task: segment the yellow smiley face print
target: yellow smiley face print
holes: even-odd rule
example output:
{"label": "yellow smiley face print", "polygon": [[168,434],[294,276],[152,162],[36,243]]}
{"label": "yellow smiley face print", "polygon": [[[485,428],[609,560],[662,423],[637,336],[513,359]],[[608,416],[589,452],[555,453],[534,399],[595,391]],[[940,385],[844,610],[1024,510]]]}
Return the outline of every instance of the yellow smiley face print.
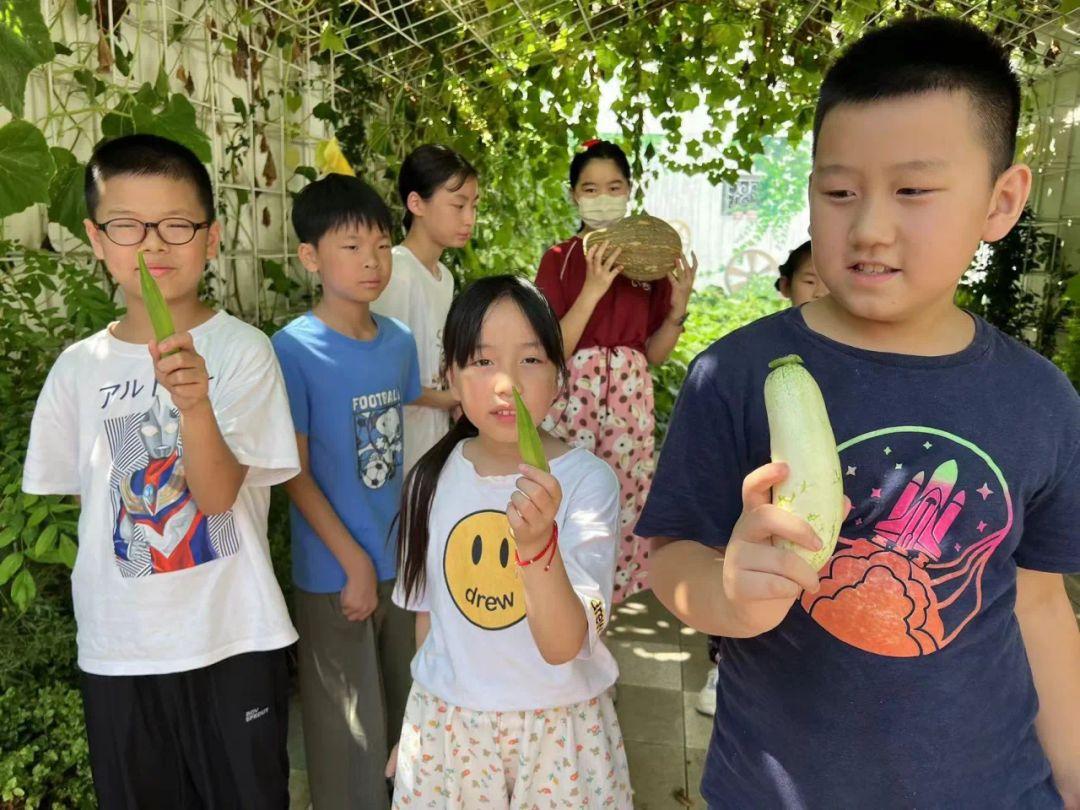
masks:
{"label": "yellow smiley face print", "polygon": [[445,548],[443,565],[446,585],[456,606],[471,623],[485,630],[501,630],[516,624],[525,616],[524,591],[516,570],[515,545],[508,519],[503,512],[486,510],[473,513],[461,519],[451,531]]}

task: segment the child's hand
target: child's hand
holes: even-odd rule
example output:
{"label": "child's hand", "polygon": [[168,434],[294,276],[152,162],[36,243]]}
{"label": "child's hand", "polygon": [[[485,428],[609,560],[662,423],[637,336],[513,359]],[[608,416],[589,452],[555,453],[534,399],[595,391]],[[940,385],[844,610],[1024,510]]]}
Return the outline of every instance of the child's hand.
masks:
{"label": "child's hand", "polygon": [[729,602],[750,612],[751,622],[756,608],[765,609],[776,606],[778,602],[790,604],[803,591],[816,592],[819,586],[817,574],[805,560],[793,552],[773,545],[774,538],[783,538],[813,551],[821,549],[821,542],[812,527],[801,518],[770,503],[770,489],[788,476],[788,466],[781,463],[769,463],[751,472],[743,482],[743,511],[734,528],[724,553],[723,576],[724,593]]}
{"label": "child's hand", "polygon": [[671,286],[671,295],[670,300],[671,310],[675,317],[680,317],[686,312],[698,268],[698,261],[696,254],[692,252],[690,262],[683,255],[676,260],[676,269],[668,276]]}
{"label": "child's hand", "polygon": [[358,622],[363,621],[373,614],[378,605],[378,584],[377,575],[373,564],[366,554],[361,557],[346,571],[347,577],[346,585],[340,593],[340,602],[343,615],[350,621]]}
{"label": "child's hand", "polygon": [[204,359],[195,351],[191,334],[187,331],[173,335],[161,342],[153,341],[149,344],[149,350],[154,363],[156,379],[170,394],[174,406],[182,413],[189,411],[197,406],[208,403],[209,378]]}
{"label": "child's hand", "polygon": [[396,742],[388,758],[384,771],[386,779],[392,779],[395,777],[399,743]]}
{"label": "child's hand", "polygon": [[603,242],[589,248],[585,255],[587,269],[582,294],[589,296],[597,302],[607,292],[616,276],[621,272],[623,266],[615,264],[621,252],[618,248],[608,254],[609,242]]}
{"label": "child's hand", "polygon": [[536,556],[547,544],[551,537],[554,521],[562,499],[561,487],[555,477],[529,465],[522,464],[518,467],[523,476],[516,481],[517,489],[512,495],[506,511],[514,535],[519,557],[524,559]]}

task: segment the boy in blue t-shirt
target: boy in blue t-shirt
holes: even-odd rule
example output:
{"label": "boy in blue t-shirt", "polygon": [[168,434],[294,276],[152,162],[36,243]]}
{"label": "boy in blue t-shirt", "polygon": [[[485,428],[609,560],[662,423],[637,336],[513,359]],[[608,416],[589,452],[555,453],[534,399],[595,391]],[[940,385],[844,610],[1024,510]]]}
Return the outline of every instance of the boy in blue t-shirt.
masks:
{"label": "boy in blue t-shirt", "polygon": [[[842,56],[825,77],[817,110],[810,196],[814,263],[830,295],[756,322],[720,340],[695,359],[679,399],[638,534],[655,538],[650,581],[660,600],[694,628],[723,637],[715,724],[701,783],[711,808],[1055,808],[1080,806],[1080,635],[1064,589],[1062,573],[1080,570],[1080,396],[1050,362],[953,304],[954,291],[980,240],[998,241],[1014,226],[1028,197],[1032,171],[1013,162],[1021,92],[1004,52],[991,38],[966,23],[931,17],[871,32]],[[819,571],[771,541],[779,536],[811,549],[821,546],[809,524],[769,503],[771,487],[787,475],[785,464],[771,464],[763,387],[771,359],[797,352],[821,387],[835,432],[849,511],[834,555]]]}
{"label": "boy in blue t-shirt", "polygon": [[390,800],[383,771],[389,750],[397,741],[411,680],[408,666],[415,650],[413,618],[391,602],[396,570],[392,525],[398,510],[403,476],[403,406],[421,395],[416,345],[409,330],[396,320],[372,314],[369,307],[387,285],[391,271],[391,214],[373,188],[355,177],[332,174],[306,187],[296,198],[292,218],[300,243],[298,254],[306,269],[320,275],[323,297],[312,310],[288,324],[272,338],[285,377],[301,461],[301,473],[285,487],[291,499],[292,553],[299,649],[299,680],[308,771],[314,807],[386,808]]}

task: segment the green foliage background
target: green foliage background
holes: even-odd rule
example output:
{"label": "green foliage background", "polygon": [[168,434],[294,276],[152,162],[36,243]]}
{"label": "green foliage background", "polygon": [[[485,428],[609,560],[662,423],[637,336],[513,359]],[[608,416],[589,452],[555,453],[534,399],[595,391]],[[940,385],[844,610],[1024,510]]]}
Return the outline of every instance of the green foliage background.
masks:
{"label": "green foliage background", "polygon": [[[593,39],[572,0],[486,0],[487,8],[513,21],[520,1],[537,24],[518,22],[501,53],[448,62],[463,47],[463,30],[436,0],[414,3],[425,62],[402,82],[390,81],[366,65],[403,41],[372,41],[369,4],[337,3],[325,28],[312,32],[299,24],[310,4],[294,0],[273,3],[280,14],[268,14],[257,0],[236,0],[222,24],[231,69],[254,89],[249,103],[234,98],[232,123],[222,125],[193,103],[190,79],[158,71],[142,77],[136,41],[107,37],[101,10],[133,15],[139,4],[74,0],[78,15],[100,29],[101,41],[72,65],[69,45],[53,41],[39,0],[0,0],[0,105],[11,118],[0,127],[0,219],[34,207],[81,240],[83,166],[76,155],[96,131],[107,137],[129,132],[161,133],[185,143],[207,162],[214,154],[207,132],[212,124],[224,149],[213,167],[227,243],[236,243],[240,214],[259,202],[236,184],[242,166],[257,160],[260,184],[271,190],[316,172],[308,166],[277,167],[266,144],[266,126],[277,121],[291,136],[303,131],[304,85],[264,88],[254,42],[269,52],[334,65],[341,92],[312,106],[310,118],[333,127],[350,161],[392,201],[396,171],[406,153],[421,142],[445,142],[473,159],[481,173],[484,204],[473,245],[452,262],[460,280],[502,271],[532,275],[544,249],[576,227],[564,190],[569,161],[578,144],[596,135],[602,81],[616,79],[621,90],[613,105],[623,142],[643,183],[654,165],[729,181],[752,168],[765,178],[758,222],[780,222],[802,198],[790,181],[808,169],[806,153],[797,148],[811,123],[814,95],[828,61],[871,20],[886,21],[912,8],[887,0],[720,0],[667,4],[627,0],[628,19],[608,36]],[[67,345],[107,324],[121,312],[108,277],[84,255],[61,256],[47,244],[21,244],[0,234],[0,808],[93,806],[74,663],[74,631],[67,574],[75,559],[77,506],[69,500],[21,494],[21,469],[34,402],[55,357]],[[965,291],[970,306],[1052,354],[1057,324],[1066,319],[1066,336],[1057,359],[1080,385],[1080,317],[1064,302],[1080,299],[1075,279],[1058,267],[1049,296],[1038,306],[1016,286],[1019,269],[1044,260],[1046,244],[1037,238],[1007,244],[987,278]],[[661,437],[690,359],[714,339],[782,306],[766,280],[758,280],[733,297],[709,288],[696,293],[686,334],[669,363],[655,370],[658,428]],[[223,284],[211,267],[206,296],[267,329],[307,302],[309,293],[280,263],[263,259],[254,300]],[[967,16],[1006,38],[1059,13],[1055,3],[1018,0]],[[73,88],[43,120],[25,120],[27,76],[45,65],[56,85]],[[283,497],[275,492],[270,540],[279,576],[288,588],[288,541]],[[700,137],[684,134],[680,116],[701,106],[707,108],[710,125]],[[923,12],[968,13],[970,4],[927,1]],[[658,115],[664,138],[645,132],[645,111]],[[170,23],[170,40],[179,41],[190,23]],[[49,142],[44,133],[63,133],[62,142]]]}

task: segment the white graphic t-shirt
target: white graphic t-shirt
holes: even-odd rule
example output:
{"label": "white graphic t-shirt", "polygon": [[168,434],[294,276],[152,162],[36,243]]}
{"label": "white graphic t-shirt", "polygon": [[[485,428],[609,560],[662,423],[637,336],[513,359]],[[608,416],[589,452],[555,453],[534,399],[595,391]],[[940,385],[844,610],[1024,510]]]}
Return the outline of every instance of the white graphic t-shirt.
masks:
{"label": "white graphic t-shirt", "polygon": [[515,546],[505,511],[518,475],[481,477],[463,453],[464,441],[454,449],[441,474],[430,517],[425,590],[406,601],[400,577],[393,600],[411,611],[430,611],[431,629],[412,663],[412,677],[422,688],[453,705],[483,711],[520,711],[563,706],[594,698],[616,682],[618,666],[600,637],[609,617],[618,538],[619,484],[612,470],[588,451],[577,447],[550,463],[564,493],[556,520],[559,531],[559,548],[571,585],[580,599],[588,624],[588,636],[577,658],[556,667],[544,661],[527,625],[523,586],[515,562]]}
{"label": "white graphic t-shirt", "polygon": [[[400,320],[410,329],[416,342],[422,387],[437,389],[441,387],[442,333],[453,297],[454,287],[453,276],[442,262],[438,264],[440,276],[437,280],[406,246],[400,245],[393,248],[393,269],[390,282],[371,308],[374,312]],[[447,411],[416,405],[406,405],[404,410],[405,420],[405,437],[404,468],[406,473],[423,454],[448,432],[450,423]]]}
{"label": "white graphic t-shirt", "polygon": [[186,484],[179,416],[167,391],[156,383],[147,346],[119,341],[106,329],[69,347],[57,359],[40,394],[33,419],[23,481],[26,493],[80,495],[79,548],[72,579],[80,668],[101,675],[157,674],[195,669],[241,653],[285,647],[297,639],[272,568],[266,536],[270,486],[292,478],[299,470],[294,431],[278,364],[268,339],[257,329],[221,311],[191,331],[196,351],[205,359],[210,377],[209,396],[221,433],[238,461],[250,469],[232,510],[218,516],[201,513]]}

